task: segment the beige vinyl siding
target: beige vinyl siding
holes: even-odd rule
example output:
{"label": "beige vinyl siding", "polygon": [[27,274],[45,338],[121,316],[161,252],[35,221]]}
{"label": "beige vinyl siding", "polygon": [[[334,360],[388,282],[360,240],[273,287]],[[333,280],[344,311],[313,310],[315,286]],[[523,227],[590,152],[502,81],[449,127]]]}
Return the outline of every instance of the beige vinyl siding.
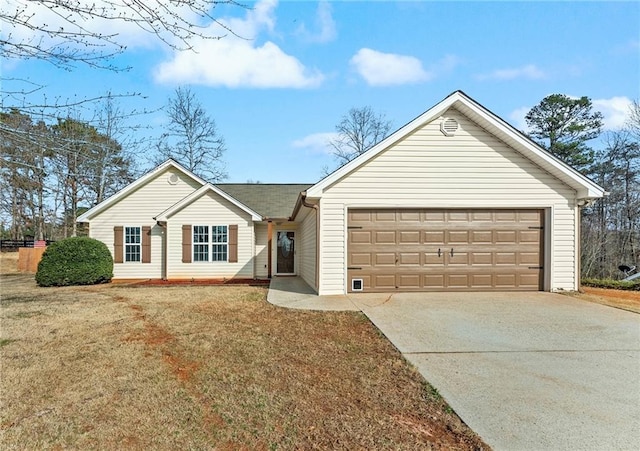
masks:
{"label": "beige vinyl siding", "polygon": [[[114,279],[133,279],[162,278],[162,253],[163,229],[155,223],[154,217],[200,187],[200,184],[177,170],[170,168],[158,175],[92,219],[91,218],[89,236],[105,243],[113,255],[114,231],[114,226],[152,226],[151,233],[151,263],[129,262],[114,265]],[[168,182],[168,178],[173,172],[179,177],[179,181],[173,185]]]}
{"label": "beige vinyl siding", "polygon": [[545,208],[550,216],[550,226],[545,231],[547,237],[553,235],[554,239],[549,243],[550,261],[548,288],[571,290],[576,288],[575,259],[575,208],[576,192],[455,110],[451,109],[442,116],[455,118],[460,126],[454,137],[443,136],[440,130],[440,121],[436,120],[412,133],[325,190],[321,199],[321,269],[320,294],[336,294],[345,292],[346,256],[346,211],[350,207],[491,208]]}
{"label": "beige vinyl siding", "polygon": [[[167,272],[167,278],[171,279],[200,278],[254,278],[254,226],[250,215],[215,193],[210,191],[167,219],[167,245],[168,249]],[[193,226],[198,225],[238,225],[238,263],[220,262],[202,262],[182,263],[182,228],[185,224]]]}
{"label": "beige vinyl siding", "polygon": [[316,245],[316,231],[317,227],[316,220],[316,210],[305,208],[306,212],[298,229],[298,249],[297,253],[299,273],[300,277],[311,287],[317,291],[316,282],[316,256],[317,252]]}
{"label": "beige vinyl siding", "polygon": [[258,278],[268,278],[268,227],[267,223],[255,223],[255,276]]}

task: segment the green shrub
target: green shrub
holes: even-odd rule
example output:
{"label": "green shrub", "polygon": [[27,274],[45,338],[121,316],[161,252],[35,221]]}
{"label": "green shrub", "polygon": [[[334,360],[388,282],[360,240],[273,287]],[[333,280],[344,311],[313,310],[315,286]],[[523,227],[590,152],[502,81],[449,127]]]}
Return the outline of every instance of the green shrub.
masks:
{"label": "green shrub", "polygon": [[616,289],[623,290],[640,291],[640,281],[636,280],[632,281],[627,281],[608,279],[599,279],[587,278],[582,280],[582,285],[585,286],[600,288]]}
{"label": "green shrub", "polygon": [[89,285],[109,282],[113,276],[113,260],[111,254],[105,244],[97,240],[86,237],[72,237],[53,243],[46,249],[38,266],[36,277],[36,282],[41,286]]}

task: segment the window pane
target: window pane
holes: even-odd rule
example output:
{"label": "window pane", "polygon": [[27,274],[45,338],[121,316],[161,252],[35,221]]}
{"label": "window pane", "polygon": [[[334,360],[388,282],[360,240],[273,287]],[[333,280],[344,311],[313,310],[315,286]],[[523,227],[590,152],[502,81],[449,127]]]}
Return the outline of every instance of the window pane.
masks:
{"label": "window pane", "polygon": [[125,261],[128,262],[137,262],[141,261],[140,245],[136,245],[135,244],[131,245],[125,245]]}
{"label": "window pane", "polygon": [[193,243],[208,243],[209,241],[209,227],[207,226],[194,226],[193,231]]}
{"label": "window pane", "polygon": [[140,244],[140,227],[125,227],[125,244]]}
{"label": "window pane", "polygon": [[227,245],[225,244],[216,244],[212,245],[212,261],[227,261]]}
{"label": "window pane", "polygon": [[209,248],[208,244],[194,244],[194,261],[201,262],[205,262],[209,260],[208,255]]}
{"label": "window pane", "polygon": [[226,243],[227,241],[227,226],[212,226],[212,242],[215,243]]}

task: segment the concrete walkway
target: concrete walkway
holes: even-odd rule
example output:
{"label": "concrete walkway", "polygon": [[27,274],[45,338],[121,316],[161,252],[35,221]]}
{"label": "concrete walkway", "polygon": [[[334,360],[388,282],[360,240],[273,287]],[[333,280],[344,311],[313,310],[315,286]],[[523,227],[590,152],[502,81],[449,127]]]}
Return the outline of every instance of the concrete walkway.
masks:
{"label": "concrete walkway", "polygon": [[297,309],[327,311],[361,311],[353,302],[347,295],[326,296],[318,296],[311,287],[299,277],[293,276],[274,276],[271,281],[267,297],[268,302],[278,306]]}

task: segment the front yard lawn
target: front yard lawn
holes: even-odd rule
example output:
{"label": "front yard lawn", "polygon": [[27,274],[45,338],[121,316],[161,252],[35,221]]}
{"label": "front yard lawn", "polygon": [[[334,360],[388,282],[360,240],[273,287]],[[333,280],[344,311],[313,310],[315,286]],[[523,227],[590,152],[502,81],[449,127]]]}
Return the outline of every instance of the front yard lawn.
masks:
{"label": "front yard lawn", "polygon": [[488,449],[361,313],[309,312],[283,309],[267,304],[265,288],[240,286],[146,287],[107,285],[87,287],[37,288],[32,275],[8,274],[1,276],[0,335],[1,380],[0,385],[0,444],[3,449],[86,448],[125,449]]}

